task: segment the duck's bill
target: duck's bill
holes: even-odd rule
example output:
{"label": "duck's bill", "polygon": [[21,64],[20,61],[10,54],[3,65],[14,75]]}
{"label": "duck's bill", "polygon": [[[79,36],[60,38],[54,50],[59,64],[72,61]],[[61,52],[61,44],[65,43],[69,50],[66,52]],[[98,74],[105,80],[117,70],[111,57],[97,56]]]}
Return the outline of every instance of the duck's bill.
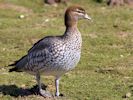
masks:
{"label": "duck's bill", "polygon": [[88,16],[88,14],[85,14],[84,17],[86,19],[91,20],[91,18],[92,17]]}

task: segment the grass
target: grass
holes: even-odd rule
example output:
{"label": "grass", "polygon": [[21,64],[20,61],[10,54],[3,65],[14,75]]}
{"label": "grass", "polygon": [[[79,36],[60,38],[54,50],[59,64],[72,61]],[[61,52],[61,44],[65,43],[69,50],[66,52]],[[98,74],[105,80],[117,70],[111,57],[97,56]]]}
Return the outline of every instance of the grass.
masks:
{"label": "grass", "polygon": [[[125,95],[129,92],[133,95],[133,32],[133,9],[127,6],[121,7],[108,7],[104,2],[99,4],[91,0],[83,0],[81,1],[77,0],[73,0],[69,2],[67,6],[62,4],[57,7],[48,6],[43,4],[43,0],[0,0],[0,4],[4,4],[7,3],[11,5],[21,7],[17,10],[9,8],[4,8],[4,7],[0,9],[0,100],[24,99],[28,100],[45,99],[39,96],[33,94],[22,96],[24,90],[32,88],[36,83],[34,76],[24,73],[8,73],[9,67],[4,67],[26,54],[28,49],[38,40],[45,36],[50,35],[54,35],[63,34],[65,28],[63,22],[63,15],[65,10],[69,5],[78,4],[82,5],[93,19],[93,22],[88,22],[84,20],[80,21],[78,25],[80,31],[81,31],[83,39],[82,57],[77,67],[72,71],[63,76],[60,82],[60,92],[66,96],[59,99],[76,100],[123,100]],[[53,93],[55,92],[53,77],[46,77],[42,76],[42,82],[48,85],[48,89]],[[23,11],[24,8],[28,9],[33,11],[28,13]],[[22,14],[26,16],[22,20],[18,17]],[[133,96],[127,98],[128,100],[132,100]]]}

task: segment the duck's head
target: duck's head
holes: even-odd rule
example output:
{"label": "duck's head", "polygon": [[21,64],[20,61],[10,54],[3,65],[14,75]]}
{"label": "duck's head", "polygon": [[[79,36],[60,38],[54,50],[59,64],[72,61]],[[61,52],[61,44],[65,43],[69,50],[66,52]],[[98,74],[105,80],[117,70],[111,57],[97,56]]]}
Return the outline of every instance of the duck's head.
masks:
{"label": "duck's head", "polygon": [[91,20],[91,19],[83,8],[79,6],[70,6],[72,7],[68,7],[65,13],[65,25],[68,27],[76,24],[79,19],[86,19]]}

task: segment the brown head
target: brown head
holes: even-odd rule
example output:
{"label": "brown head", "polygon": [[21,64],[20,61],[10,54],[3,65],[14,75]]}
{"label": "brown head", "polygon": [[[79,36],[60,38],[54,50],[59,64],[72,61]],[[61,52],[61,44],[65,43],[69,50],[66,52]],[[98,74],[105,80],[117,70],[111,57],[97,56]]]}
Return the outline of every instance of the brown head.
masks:
{"label": "brown head", "polygon": [[80,19],[86,19],[90,20],[91,19],[87,14],[83,8],[79,6],[72,6],[68,8],[65,13],[65,23],[66,27],[71,27],[77,25],[77,21]]}

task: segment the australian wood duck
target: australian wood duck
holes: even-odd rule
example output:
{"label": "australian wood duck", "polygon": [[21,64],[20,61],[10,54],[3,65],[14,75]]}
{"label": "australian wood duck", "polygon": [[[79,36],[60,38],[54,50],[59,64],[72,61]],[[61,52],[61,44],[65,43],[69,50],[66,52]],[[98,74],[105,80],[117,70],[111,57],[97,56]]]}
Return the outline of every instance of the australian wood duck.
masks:
{"label": "australian wood duck", "polygon": [[28,51],[27,55],[26,55],[17,61],[9,66],[16,66],[8,71],[10,72],[15,71],[17,72],[22,71],[27,72],[36,76],[37,81],[39,88],[39,92],[42,96],[46,97],[50,97],[51,96],[49,92],[44,91],[41,87],[40,74],[49,75],[55,76],[55,83],[56,91],[55,95],[58,96],[60,95],[59,90],[59,80],[62,75],[71,70],[76,66],[80,59],[81,53],[82,40],[81,35],[77,27],[77,23],[79,19],[86,19],[90,20],[91,19],[87,14],[83,8],[79,6],[70,6],[66,11],[64,16],[66,29],[63,35],[59,36],[49,36],[45,37],[34,44],[34,46]]}

